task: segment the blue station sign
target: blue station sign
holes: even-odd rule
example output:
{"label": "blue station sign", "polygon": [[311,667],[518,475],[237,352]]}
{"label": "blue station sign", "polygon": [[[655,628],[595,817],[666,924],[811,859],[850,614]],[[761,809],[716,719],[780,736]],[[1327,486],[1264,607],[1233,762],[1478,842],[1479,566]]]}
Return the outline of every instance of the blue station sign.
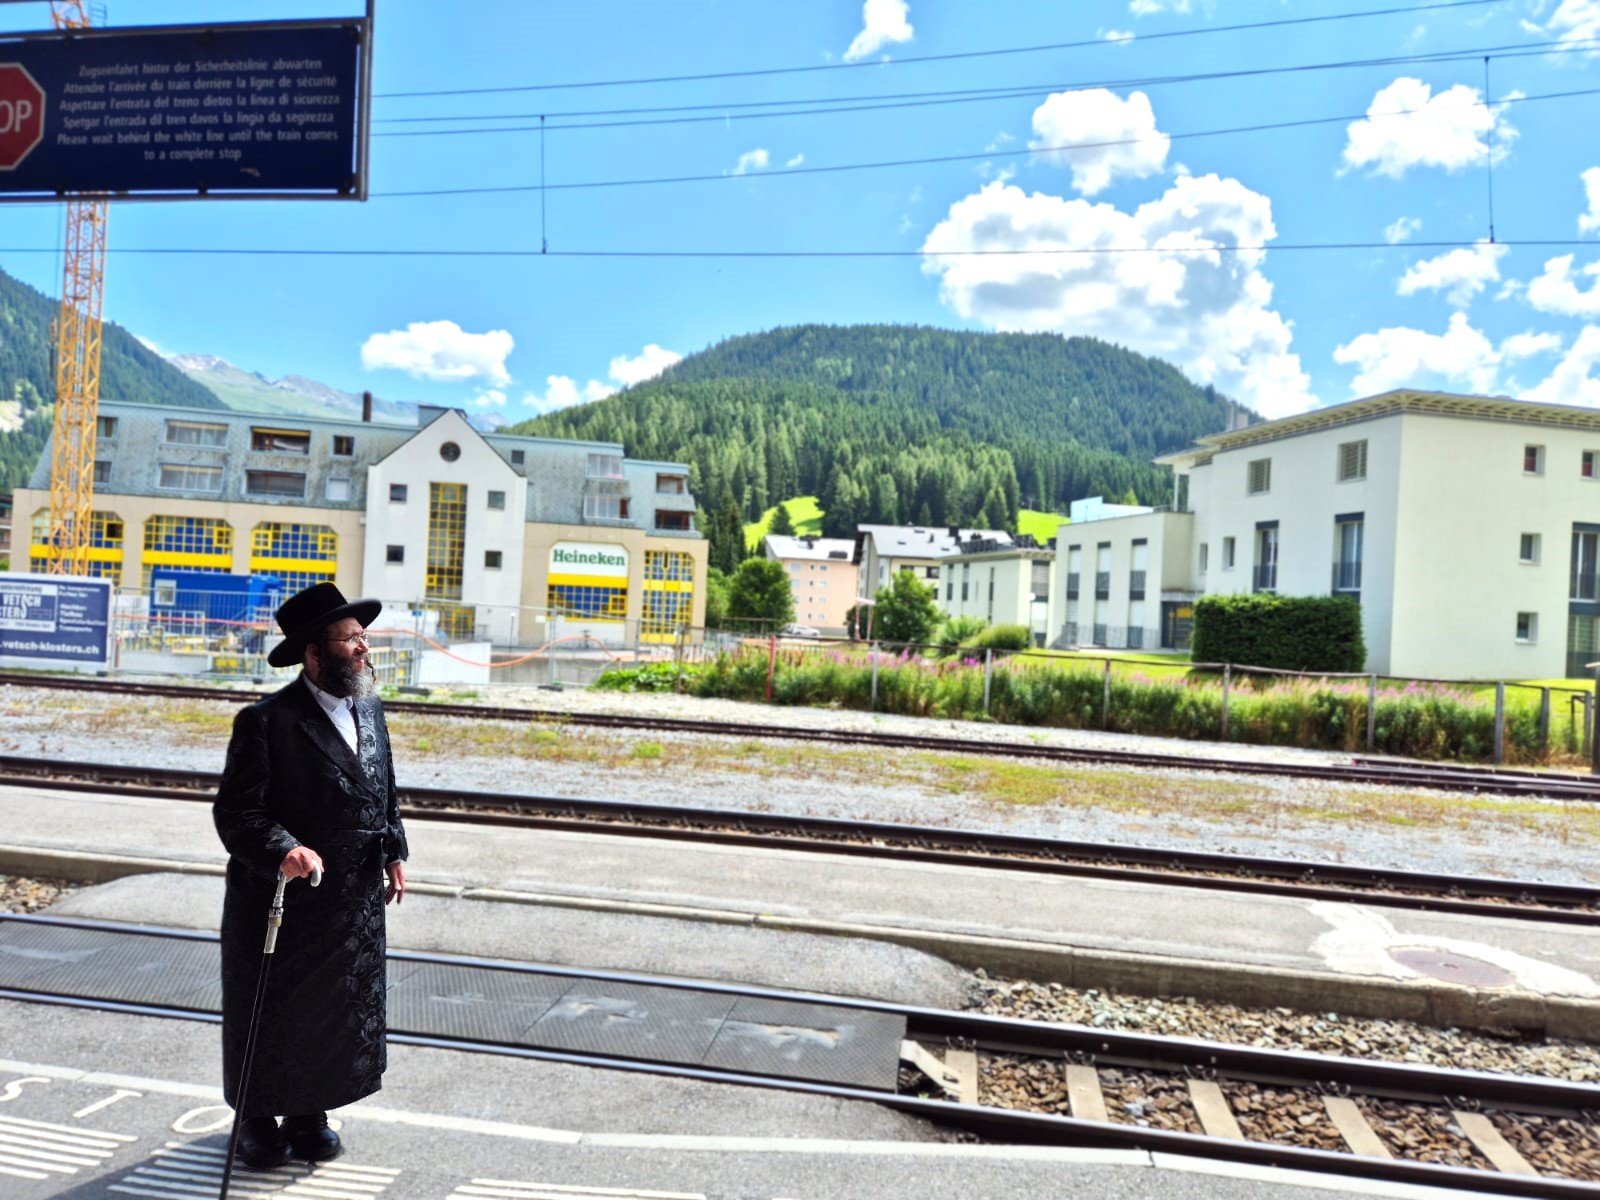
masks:
{"label": "blue station sign", "polygon": [[364,198],[370,25],[366,17],[341,20],[75,31],[0,37],[0,200],[71,194],[137,197],[323,195],[332,198]]}

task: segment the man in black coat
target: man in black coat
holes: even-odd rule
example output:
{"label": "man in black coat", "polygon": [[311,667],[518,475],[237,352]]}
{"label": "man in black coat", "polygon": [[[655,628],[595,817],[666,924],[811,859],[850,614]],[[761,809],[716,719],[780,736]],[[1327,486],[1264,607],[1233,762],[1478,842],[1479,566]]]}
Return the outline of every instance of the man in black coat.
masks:
{"label": "man in black coat", "polygon": [[[347,603],[333,583],[320,583],[291,597],[275,614],[286,639],[267,656],[273,667],[302,663],[302,674],[288,686],[237,714],[214,810],[216,828],[230,855],[222,927],[224,1097],[242,1114],[238,1156],[252,1168],[279,1165],[291,1156],[316,1161],[334,1158],[342,1149],[325,1113],[379,1090],[386,1063],[386,979],[385,904],[404,897],[406,853],[386,724],[368,671],[366,630],[382,606],[371,599]],[[316,871],[324,875],[320,887],[292,886],[286,891],[284,919],[265,996],[247,1096],[237,1094],[275,877],[303,878]]]}

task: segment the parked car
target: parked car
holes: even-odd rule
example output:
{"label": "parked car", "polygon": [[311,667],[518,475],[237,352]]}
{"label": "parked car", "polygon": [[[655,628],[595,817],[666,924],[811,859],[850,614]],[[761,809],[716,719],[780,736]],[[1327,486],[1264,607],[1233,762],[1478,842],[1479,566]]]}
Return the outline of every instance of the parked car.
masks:
{"label": "parked car", "polygon": [[784,626],[781,636],[797,638],[820,638],[820,631],[812,627],[793,623]]}

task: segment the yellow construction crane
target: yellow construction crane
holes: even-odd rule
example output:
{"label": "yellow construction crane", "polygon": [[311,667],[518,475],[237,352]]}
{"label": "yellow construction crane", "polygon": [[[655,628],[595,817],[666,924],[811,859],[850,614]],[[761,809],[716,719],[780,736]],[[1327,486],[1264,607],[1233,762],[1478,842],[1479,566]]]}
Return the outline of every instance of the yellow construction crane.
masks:
{"label": "yellow construction crane", "polygon": [[[56,384],[47,565],[50,574],[88,574],[89,570],[97,415],[100,384],[103,297],[108,204],[102,200],[74,199],[67,202],[64,279],[56,326]],[[84,0],[51,0],[52,20],[57,29],[84,29],[91,24]]]}

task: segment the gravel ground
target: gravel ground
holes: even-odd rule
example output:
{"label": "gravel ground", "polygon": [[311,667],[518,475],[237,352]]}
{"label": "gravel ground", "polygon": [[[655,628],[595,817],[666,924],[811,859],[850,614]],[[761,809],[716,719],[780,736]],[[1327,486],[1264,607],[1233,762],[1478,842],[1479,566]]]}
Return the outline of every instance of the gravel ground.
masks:
{"label": "gravel ground", "polygon": [[1159,999],[1019,980],[990,979],[981,971],[977,972],[985,990],[979,1006],[983,1013],[1163,1035],[1185,1036],[1273,1049],[1286,1049],[1442,1067],[1546,1076],[1578,1082],[1600,1083],[1600,1045],[1560,1040],[1527,1040],[1513,1034],[1502,1038],[1479,1032],[1433,1028],[1406,1021],[1303,1013],[1284,1008],[1248,1008],[1184,999]]}
{"label": "gravel ground", "polygon": [[51,906],[58,900],[78,890],[81,885],[63,879],[49,878],[39,879],[13,875],[0,874],[0,911],[15,913],[36,913]]}
{"label": "gravel ground", "polygon": [[[1591,882],[1600,853],[1600,811],[1574,803],[1469,797],[1295,780],[1096,767],[1068,768],[915,751],[891,752],[673,733],[589,730],[394,714],[390,721],[401,785],[598,797],[918,824],[1054,837],[1575,883]],[[0,687],[0,753],[220,771],[232,714],[227,704],[92,695]],[[673,696],[543,691],[507,687],[487,697],[497,702],[648,714],[771,718],[794,724],[901,729],[1078,745],[1103,744],[1303,759],[1310,752],[1214,746],[1068,731],[1045,731],[806,709],[770,710],[760,706]]]}

